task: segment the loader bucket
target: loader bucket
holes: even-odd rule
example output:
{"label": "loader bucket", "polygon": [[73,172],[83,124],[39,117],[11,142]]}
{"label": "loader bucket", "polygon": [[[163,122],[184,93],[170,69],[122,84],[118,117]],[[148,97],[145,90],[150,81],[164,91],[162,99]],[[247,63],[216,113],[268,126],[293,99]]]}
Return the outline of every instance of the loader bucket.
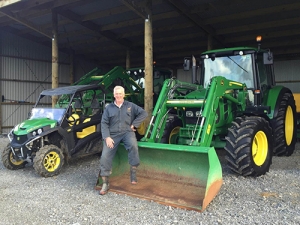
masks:
{"label": "loader bucket", "polygon": [[[137,171],[138,184],[133,186],[130,182],[130,167],[128,160],[127,152],[123,145],[119,147],[114,159],[112,173],[110,177],[110,191],[118,193],[125,194],[144,199],[155,201],[159,203],[176,207],[199,211],[203,211],[218,193],[222,184],[222,171],[219,159],[213,147],[187,146],[183,145],[151,143],[147,142],[138,142],[141,163]],[[100,190],[102,185],[102,180],[99,175],[95,189]]]}

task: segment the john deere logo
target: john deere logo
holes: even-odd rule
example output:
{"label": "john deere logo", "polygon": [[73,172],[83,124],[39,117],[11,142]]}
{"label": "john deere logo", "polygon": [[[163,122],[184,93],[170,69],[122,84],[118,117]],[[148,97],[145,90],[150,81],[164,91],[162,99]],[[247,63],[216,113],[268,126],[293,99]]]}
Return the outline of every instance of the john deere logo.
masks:
{"label": "john deere logo", "polygon": [[20,139],[20,137],[17,137],[18,142]]}

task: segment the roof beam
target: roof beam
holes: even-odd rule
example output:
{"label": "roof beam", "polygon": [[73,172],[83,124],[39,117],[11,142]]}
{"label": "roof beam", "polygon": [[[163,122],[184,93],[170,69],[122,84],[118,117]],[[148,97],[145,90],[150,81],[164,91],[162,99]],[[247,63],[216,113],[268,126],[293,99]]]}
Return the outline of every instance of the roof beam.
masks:
{"label": "roof beam", "polygon": [[260,31],[258,30],[263,30],[271,28],[277,28],[277,29],[279,32],[281,27],[282,27],[299,24],[299,18],[290,18],[292,19],[288,19],[282,20],[283,19],[265,22],[263,22],[248,24],[247,26],[243,25],[239,26],[233,26],[228,28],[220,29],[217,32],[217,34],[221,35],[226,34],[230,34],[234,33],[236,34],[239,32],[247,32],[255,30]]}
{"label": "roof beam", "polygon": [[80,2],[80,0],[55,0],[57,1],[49,0],[41,0],[37,2],[33,1],[19,1],[20,3],[18,4],[10,5],[4,8],[0,8],[0,12],[11,19],[21,24],[22,24],[30,29],[35,31],[49,38],[52,38],[52,34],[45,29],[40,26],[38,26],[23,17],[17,12],[12,12],[15,11],[21,11],[17,9],[23,9],[21,10],[28,9],[32,10],[35,8],[39,9],[42,7],[43,9],[43,5],[47,4],[47,9],[51,5],[54,7],[65,7]]}
{"label": "roof beam", "polygon": [[133,11],[142,18],[144,19],[148,19],[149,17],[149,13],[146,12],[146,8],[141,6],[140,5],[135,2],[137,1],[131,0],[120,0],[123,4]]}
{"label": "roof beam", "polygon": [[52,34],[45,30],[44,30],[39,26],[37,26],[29,21],[22,17],[19,17],[17,13],[14,13],[5,9],[0,8],[0,11],[8,17],[13,20],[28,27],[33,30],[34,30],[39,33],[49,38],[52,38]]}
{"label": "roof beam", "polygon": [[[31,41],[33,41],[39,44],[42,44],[43,45],[51,48],[51,42],[43,43],[40,38],[29,34],[25,34],[20,37],[27,39]],[[16,29],[8,26],[4,27],[1,27],[1,30],[15,35],[19,36],[19,30]]]}
{"label": "roof beam", "polygon": [[84,27],[93,31],[107,38],[108,39],[113,41],[123,46],[130,47],[131,47],[132,43],[125,39],[121,39],[117,38],[117,35],[110,31],[103,31],[101,26],[92,22],[88,21],[83,21],[80,15],[77,14],[69,10],[62,11],[58,9],[57,12],[60,14],[64,17],[70,20],[79,24]]}
{"label": "roof beam", "polygon": [[122,13],[130,11],[128,8],[122,5],[122,6],[117,7],[107,10],[99,12],[99,11],[94,12],[86,15],[82,17],[83,22],[84,21],[93,20],[106,17],[109,16],[113,16]]}
{"label": "roof beam", "polygon": [[222,39],[217,36],[215,30],[209,26],[205,24],[202,18],[201,18],[196,14],[191,14],[188,6],[181,0],[165,0],[168,2],[181,14],[182,14],[192,22],[202,29],[207,35],[211,35],[216,41],[225,46],[225,45]]}
{"label": "roof beam", "polygon": [[[288,4],[276,6],[270,6],[272,7],[258,9],[236,13],[232,13],[224,16],[215,17],[204,21],[205,24],[210,24],[225,23],[234,20],[236,20],[236,18],[242,19],[253,18],[264,15],[279,13],[283,11],[290,11],[300,9],[300,1],[296,3]],[[249,5],[253,4],[254,3],[250,0],[245,7],[246,9],[248,4]]]}
{"label": "roof beam", "polygon": [[[102,26],[102,30],[109,30],[114,29],[121,28],[125,26],[131,26],[139,24],[144,25],[144,23],[139,17],[138,19],[134,19],[120,22],[116,23],[109,24]],[[170,19],[178,16],[179,15],[178,12],[167,12],[169,13],[165,13],[157,14],[152,16],[152,21],[158,21],[162,19]]]}
{"label": "roof beam", "polygon": [[0,8],[13,4],[22,1],[20,0],[3,0],[5,1],[0,1]]}

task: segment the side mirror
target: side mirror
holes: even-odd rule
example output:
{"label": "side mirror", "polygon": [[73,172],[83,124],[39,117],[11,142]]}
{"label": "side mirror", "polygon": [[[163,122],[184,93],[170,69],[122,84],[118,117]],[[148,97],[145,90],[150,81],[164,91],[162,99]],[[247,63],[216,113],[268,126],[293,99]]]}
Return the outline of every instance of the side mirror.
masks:
{"label": "side mirror", "polygon": [[272,64],[273,64],[273,53],[269,51],[270,52],[267,52],[263,53],[263,62],[265,65]]}
{"label": "side mirror", "polygon": [[190,69],[190,59],[188,58],[184,58],[184,62],[183,67],[184,71],[189,71]]}

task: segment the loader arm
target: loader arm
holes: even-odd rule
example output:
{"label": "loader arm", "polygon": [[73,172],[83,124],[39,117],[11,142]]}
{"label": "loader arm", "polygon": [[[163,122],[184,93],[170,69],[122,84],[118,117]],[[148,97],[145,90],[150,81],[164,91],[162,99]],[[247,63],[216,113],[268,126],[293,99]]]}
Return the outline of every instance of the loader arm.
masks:
{"label": "loader arm", "polygon": [[[194,84],[187,83],[172,79],[165,81],[157,103],[154,109],[150,123],[146,132],[145,138],[142,141],[159,143],[162,137],[166,125],[166,121],[170,112],[176,111],[179,118],[183,119],[183,127],[180,128],[180,131],[177,144],[191,145],[198,146],[207,147],[211,146],[212,139],[216,128],[216,122],[219,116],[217,112],[218,107],[223,103],[224,99],[234,105],[236,113],[243,112],[246,106],[245,101],[248,93],[245,84],[228,80],[225,77],[217,76],[213,77],[207,89],[204,89],[203,86]],[[194,124],[188,121],[186,115],[189,109],[195,109],[196,107],[198,114]],[[232,121],[228,121],[229,124]]]}
{"label": "loader arm", "polygon": [[168,100],[179,98],[187,92],[192,91],[198,90],[201,86],[180,81],[173,78],[168,80],[164,81],[163,86],[154,109],[152,115],[150,122],[145,135],[142,141],[153,142],[160,142],[161,138],[163,134],[167,118],[168,118],[168,113],[173,109],[167,107]]}
{"label": "loader arm", "polygon": [[246,109],[246,104],[247,90],[246,85],[238,82],[232,81],[220,76],[218,76],[213,78],[207,90],[208,91],[207,98],[203,100],[204,103],[202,107],[203,109],[201,121],[199,127],[195,140],[190,145],[199,145],[205,147],[211,146],[212,139],[216,128],[216,122],[218,115],[217,110],[220,105],[220,100],[226,99],[232,102],[237,108],[237,112],[242,112]]}
{"label": "loader arm", "polygon": [[124,87],[126,91],[126,93],[125,98],[140,105],[142,105],[144,92],[143,88],[138,85],[127,73],[126,70],[119,66],[116,66],[110,71],[104,75],[99,75],[91,76],[89,80],[92,82],[102,86],[110,95],[110,100],[113,100],[113,89],[116,85],[120,85]]}

